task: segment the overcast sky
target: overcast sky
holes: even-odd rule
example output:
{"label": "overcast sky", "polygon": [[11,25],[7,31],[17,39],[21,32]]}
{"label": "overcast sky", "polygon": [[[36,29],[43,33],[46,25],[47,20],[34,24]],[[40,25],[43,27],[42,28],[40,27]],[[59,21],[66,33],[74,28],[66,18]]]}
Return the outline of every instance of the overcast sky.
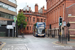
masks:
{"label": "overcast sky", "polygon": [[36,2],[37,3],[39,7],[39,9],[44,6],[46,10],[46,0],[17,0],[17,13],[19,9],[23,9],[26,5],[30,5],[28,6],[31,7],[32,11],[35,11],[34,7],[35,9],[35,6]]}

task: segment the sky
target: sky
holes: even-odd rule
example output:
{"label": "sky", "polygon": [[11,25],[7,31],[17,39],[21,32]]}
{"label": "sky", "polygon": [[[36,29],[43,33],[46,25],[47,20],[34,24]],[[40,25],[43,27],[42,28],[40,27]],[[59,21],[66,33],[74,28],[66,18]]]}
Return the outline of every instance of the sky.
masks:
{"label": "sky", "polygon": [[38,9],[40,9],[44,6],[46,10],[46,0],[17,0],[17,11],[18,13],[19,9],[22,9],[27,6],[25,5],[27,5],[32,8],[30,9],[33,11],[35,11],[35,4],[37,3],[39,7]]}

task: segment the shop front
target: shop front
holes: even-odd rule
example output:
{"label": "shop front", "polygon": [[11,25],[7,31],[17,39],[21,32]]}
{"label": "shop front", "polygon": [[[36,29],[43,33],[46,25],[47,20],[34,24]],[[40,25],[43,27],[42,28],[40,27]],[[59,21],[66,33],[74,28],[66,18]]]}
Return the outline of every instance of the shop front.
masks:
{"label": "shop front", "polygon": [[[10,19],[2,18],[1,16],[0,21],[0,37],[17,37],[18,35],[17,31],[15,31],[15,26],[13,26],[14,20]],[[17,25],[16,24],[16,26],[17,26]],[[17,30],[17,27],[16,28]]]}

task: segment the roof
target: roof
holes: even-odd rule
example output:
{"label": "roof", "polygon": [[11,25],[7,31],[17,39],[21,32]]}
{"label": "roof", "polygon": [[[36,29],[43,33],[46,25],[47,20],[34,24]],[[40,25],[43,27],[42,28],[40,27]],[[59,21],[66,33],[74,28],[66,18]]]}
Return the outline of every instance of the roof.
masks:
{"label": "roof", "polygon": [[26,11],[31,11],[30,7],[27,6],[22,9],[25,11],[28,10]]}
{"label": "roof", "polygon": [[66,8],[69,8],[74,5],[75,5],[75,3],[73,4]]}
{"label": "roof", "polygon": [[14,21],[12,19],[8,19],[6,18],[0,17],[0,20],[2,20],[9,21],[7,20]]}
{"label": "roof", "polygon": [[41,13],[43,13],[42,7],[38,12]]}

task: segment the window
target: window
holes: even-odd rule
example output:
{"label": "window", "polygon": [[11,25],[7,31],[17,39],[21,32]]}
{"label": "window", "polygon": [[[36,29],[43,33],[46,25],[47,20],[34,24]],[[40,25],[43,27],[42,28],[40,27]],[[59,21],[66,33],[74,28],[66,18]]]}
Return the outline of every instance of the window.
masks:
{"label": "window", "polygon": [[26,12],[29,13],[29,11]]}
{"label": "window", "polygon": [[29,21],[29,18],[27,16],[27,21]]}
{"label": "window", "polygon": [[43,22],[43,19],[41,19],[41,22]]}
{"label": "window", "polygon": [[16,0],[7,0],[13,3],[17,4]]}
{"label": "window", "polygon": [[28,31],[28,27],[27,25],[27,29]]}
{"label": "window", "polygon": [[0,2],[0,7],[1,7],[5,9],[7,9],[11,11],[17,12],[17,9],[11,6],[4,3]]}
{"label": "window", "polygon": [[33,17],[33,22],[35,22],[35,17]]}
{"label": "window", "polygon": [[25,13],[25,11],[22,12]]}
{"label": "window", "polygon": [[39,18],[37,18],[37,22],[39,22]]}
{"label": "window", "polygon": [[0,17],[11,19],[14,19],[14,15],[9,14],[1,12],[0,13]]}

